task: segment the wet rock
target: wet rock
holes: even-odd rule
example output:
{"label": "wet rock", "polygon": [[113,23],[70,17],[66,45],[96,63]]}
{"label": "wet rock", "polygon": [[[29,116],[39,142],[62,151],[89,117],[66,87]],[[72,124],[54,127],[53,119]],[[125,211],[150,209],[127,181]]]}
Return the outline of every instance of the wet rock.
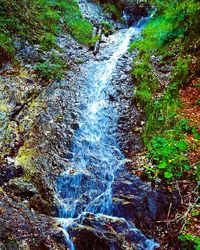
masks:
{"label": "wet rock", "polygon": [[30,206],[34,208],[37,212],[48,215],[54,216],[56,211],[55,212],[55,208],[57,203],[56,197],[54,189],[54,183],[56,176],[53,175],[56,174],[57,167],[54,168],[53,165],[51,169],[52,173],[51,174],[46,172],[43,168],[37,168],[38,171],[33,175],[35,176],[31,178],[31,180],[34,184],[34,185],[37,189],[38,193],[31,197],[30,202]]}
{"label": "wet rock", "polygon": [[[124,8],[124,12],[126,16],[126,20],[129,25],[133,25],[133,23],[137,21],[139,18],[148,16],[149,10],[150,10],[150,6],[149,4],[144,2],[134,3],[135,2],[131,3],[125,3],[125,6],[121,8]],[[126,2],[125,0],[124,2]],[[126,6],[127,5],[129,6]]]}
{"label": "wet rock", "polygon": [[15,194],[27,197],[30,197],[34,195],[38,192],[35,186],[30,182],[28,182],[21,178],[16,178],[11,180],[10,180],[7,186],[12,190]]}
{"label": "wet rock", "polygon": [[88,19],[95,25],[96,25],[102,21],[103,20],[108,20],[107,16],[106,15],[103,10],[103,7],[98,4],[97,4],[93,1],[83,0],[79,0],[79,5],[81,9],[81,11],[84,17]]}
{"label": "wet rock", "polygon": [[41,59],[43,53],[39,46],[40,45],[25,45],[25,47],[24,48],[20,48],[20,50],[18,54],[18,57],[22,58],[24,62],[28,63],[39,62]]}
{"label": "wet rock", "polygon": [[[118,133],[119,143],[121,148],[126,155],[130,156],[131,153],[137,153],[143,150],[143,144],[140,137],[140,131],[134,131],[134,128],[138,126],[137,124],[140,124],[143,118],[141,113],[137,109],[134,105],[133,101],[133,90],[134,88],[131,76],[130,77],[132,59],[135,55],[127,52],[119,61],[117,65],[117,71],[113,78],[113,83],[115,87],[116,91],[115,95],[116,101],[116,107],[119,113],[118,128]],[[117,106],[119,102],[121,104]]]}
{"label": "wet rock", "polygon": [[108,1],[104,0],[100,0],[101,3],[105,3],[109,2],[115,5],[123,14],[124,21],[129,25],[131,25],[140,18],[148,16],[148,13],[151,7],[149,3],[148,2],[140,1],[121,0],[117,1],[111,0]]}
{"label": "wet rock", "polygon": [[130,72],[131,74],[132,68],[129,64],[124,70],[124,72],[129,74]]}
{"label": "wet rock", "polygon": [[94,58],[98,61],[110,60],[109,59],[109,55],[105,55],[101,56],[100,54],[100,56],[98,55]]}
{"label": "wet rock", "polygon": [[36,211],[41,214],[50,214],[51,212],[51,208],[49,202],[43,199],[40,194],[35,194],[35,195],[31,197],[30,202],[30,208],[32,208]]}
{"label": "wet rock", "polygon": [[[134,153],[138,153],[141,152],[142,148],[143,148],[143,144],[141,140],[141,137],[140,139],[138,133],[129,133],[129,137],[128,135],[124,135],[123,143],[121,143],[121,145],[123,149],[124,153],[125,151],[127,155],[130,155]],[[130,137],[131,134],[131,139]]]}
{"label": "wet rock", "polygon": [[1,185],[6,182],[7,182],[11,179],[13,178],[20,177],[24,174],[24,169],[21,167],[20,166],[16,167],[12,164],[0,163],[0,185]]}
{"label": "wet rock", "polygon": [[20,246],[23,246],[25,250],[29,249],[34,250],[38,249],[57,250],[61,250],[65,249],[65,246],[59,242],[59,238],[61,238],[62,234],[58,227],[57,227],[54,219],[50,217],[43,215],[39,215],[29,209],[25,203],[21,203],[11,198],[7,195],[1,189],[0,196],[1,203],[0,210],[0,242],[2,245],[2,250],[13,249],[9,247],[12,242],[16,250],[21,249]]}
{"label": "wet rock", "polygon": [[25,105],[25,102],[24,104],[18,103],[17,103],[15,107],[10,113],[10,120],[14,120],[15,117],[21,112]]}
{"label": "wet rock", "polygon": [[0,112],[0,122],[3,122],[5,120],[7,115],[6,116],[6,112]]}
{"label": "wet rock", "polygon": [[6,248],[4,244],[2,243],[4,242],[0,242],[0,249],[5,250]]}
{"label": "wet rock", "polygon": [[180,199],[179,195],[176,193],[171,193],[165,190],[152,189],[149,184],[143,182],[137,177],[125,171],[117,173],[116,180],[113,185],[113,214],[119,217],[123,217],[134,222],[137,227],[146,231],[154,228],[156,224],[154,222],[164,220],[167,218],[169,207],[171,207],[171,212],[174,213],[179,205]]}
{"label": "wet rock", "polygon": [[20,38],[18,38],[14,40],[13,45],[15,48],[15,49],[19,50],[23,48],[24,46],[25,48],[25,43],[21,41],[20,42]]}
{"label": "wet rock", "polygon": [[[69,231],[71,235],[74,240],[75,247],[79,250],[93,250],[91,249],[106,250],[112,249],[121,250],[131,250],[138,249],[140,243],[145,247],[147,247],[148,243],[142,233],[134,227],[134,225],[129,223],[123,219],[104,215],[95,215],[88,213],[76,221],[77,225]],[[81,220],[82,227],[78,224]]]}

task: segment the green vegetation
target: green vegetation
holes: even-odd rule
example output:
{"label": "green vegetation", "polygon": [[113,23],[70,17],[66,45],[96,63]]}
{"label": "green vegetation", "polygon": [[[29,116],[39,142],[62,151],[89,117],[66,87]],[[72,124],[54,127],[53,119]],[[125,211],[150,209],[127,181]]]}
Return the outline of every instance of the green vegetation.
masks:
{"label": "green vegetation", "polygon": [[[139,49],[139,56],[134,60],[133,69],[133,77],[136,85],[135,92],[135,97],[141,108],[145,111],[147,119],[145,129],[143,134],[143,138],[148,150],[148,155],[155,164],[154,168],[148,170],[151,178],[159,177],[168,179],[179,178],[186,172],[190,171],[190,168],[186,153],[190,149],[185,137],[186,132],[193,129],[188,125],[188,121],[179,115],[178,111],[181,106],[178,96],[178,92],[181,86],[185,84],[198,74],[197,70],[192,72],[190,68],[190,63],[196,52],[193,48],[199,45],[198,35],[199,33],[200,21],[197,17],[200,13],[200,4],[198,0],[182,1],[181,3],[176,1],[157,1],[152,1],[158,9],[157,13],[152,19],[143,31],[143,39],[133,42],[130,49]],[[172,66],[173,69],[170,74],[169,83],[164,85],[154,69],[153,56],[162,56],[156,66],[161,67],[167,64]],[[196,138],[199,137],[198,131],[196,131]]]}
{"label": "green vegetation", "polygon": [[62,79],[62,78],[64,74],[63,70],[61,65],[57,64],[50,63],[48,60],[43,63],[38,64],[36,67],[36,71],[37,71],[39,76],[45,80],[49,80],[54,79],[58,80]]}
{"label": "green vegetation", "polygon": [[93,28],[90,22],[85,19],[83,19],[79,8],[76,0],[69,0],[67,1],[61,1],[58,5],[61,9],[64,16],[64,19],[66,22],[68,29],[73,36],[81,43],[85,44],[89,44],[93,42],[92,39],[92,30]]}
{"label": "green vegetation", "polygon": [[40,42],[41,47],[45,50],[51,49],[51,48],[56,46],[56,36],[51,33],[47,33],[41,37]]}
{"label": "green vegetation", "polygon": [[119,21],[121,20],[121,13],[120,11],[114,4],[110,3],[105,3],[104,6],[105,13],[107,13],[107,15],[111,14],[112,18],[113,18]]}
{"label": "green vegetation", "polygon": [[60,80],[64,77],[64,73],[68,66],[64,61],[64,60],[57,55],[55,54],[51,54],[53,55],[49,58],[51,59],[46,60],[41,63],[38,63],[35,68],[35,69],[39,76],[40,77],[44,80],[50,81],[51,80]]}
{"label": "green vegetation", "polygon": [[[181,99],[180,89],[187,89],[188,85],[192,87],[193,81],[198,88],[199,67],[200,63],[199,52],[200,42],[199,38],[200,28],[200,2],[196,0],[186,0],[180,1],[168,0],[152,0],[151,2],[156,6],[157,12],[147,25],[143,31],[143,38],[132,43],[130,49],[138,49],[138,56],[134,60],[132,73],[135,86],[135,98],[138,105],[146,114],[146,121],[142,137],[147,150],[147,156],[153,164],[150,167],[146,166],[144,175],[147,175],[150,180],[159,179],[166,185],[173,185],[174,182],[189,180],[189,183],[193,185],[200,180],[200,166],[198,161],[192,162],[188,155],[192,155],[199,145],[200,133],[200,127],[191,122],[190,116],[184,116]],[[187,199],[183,199],[185,212],[181,220],[182,227],[178,233],[179,234],[178,241],[181,249],[200,249],[200,239],[196,234],[196,226],[198,219],[193,217],[199,216],[198,195],[193,191],[197,197],[196,200],[191,200],[187,205]],[[197,93],[191,103],[198,105]],[[192,201],[194,209],[190,210]],[[181,187],[179,192],[183,193]]]}
{"label": "green vegetation", "polygon": [[178,237],[178,238],[181,243],[181,249],[184,250],[192,249],[199,250],[200,248],[200,237],[194,236],[191,234],[183,234]]}
{"label": "green vegetation", "polygon": [[[32,43],[40,43],[43,49],[49,49],[55,46],[56,42],[56,37],[61,30],[65,29],[73,35],[80,43],[87,44],[91,43],[92,33],[92,25],[87,20],[83,19],[76,0],[59,1],[43,0],[36,0],[30,1],[26,0],[18,1],[10,0],[12,1],[0,0],[0,49],[1,57],[7,58],[14,55],[13,40],[16,37],[23,40],[27,40]],[[61,22],[61,17],[64,22]]]}
{"label": "green vegetation", "polygon": [[110,35],[114,30],[113,26],[109,23],[105,21],[103,21],[100,23],[103,27],[103,31],[105,35]]}

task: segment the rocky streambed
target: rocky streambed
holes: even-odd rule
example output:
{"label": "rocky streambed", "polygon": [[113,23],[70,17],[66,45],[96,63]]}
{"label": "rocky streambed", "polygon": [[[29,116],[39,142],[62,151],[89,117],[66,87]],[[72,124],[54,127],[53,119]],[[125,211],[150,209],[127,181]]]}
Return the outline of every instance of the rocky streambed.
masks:
{"label": "rocky streambed", "polygon": [[[57,45],[62,49],[62,57],[70,67],[66,72],[63,80],[55,81],[50,85],[35,78],[33,66],[41,56],[48,58],[52,53],[61,53],[57,50],[42,53],[37,46],[16,43],[18,50],[18,56],[22,65],[17,69],[7,65],[1,71],[1,104],[0,108],[1,136],[1,157],[0,168],[1,184],[0,193],[1,197],[0,206],[0,249],[66,249],[70,246],[66,239],[66,232],[77,249],[154,249],[159,245],[148,239],[155,237],[156,226],[155,221],[167,219],[168,211],[172,212],[176,209],[179,199],[177,195],[161,190],[153,189],[150,184],[143,182],[126,168],[126,162],[130,162],[129,156],[140,152],[144,149],[138,132],[132,128],[140,127],[143,121],[143,117],[133,105],[133,85],[131,75],[131,63],[135,54],[126,51],[120,46],[127,32],[127,44],[139,34],[142,28],[138,26],[131,35],[125,30],[108,37],[103,36],[100,46],[100,52],[95,57],[91,50],[78,44],[68,35],[62,35],[58,38]],[[62,199],[71,198],[70,203],[65,200],[65,204],[73,204],[73,197],[63,196],[60,192],[64,190],[81,196],[77,204],[79,216],[75,216],[70,226],[64,227],[67,216],[59,219]],[[103,203],[96,204],[89,209],[85,209],[94,197],[107,190],[107,183],[111,183],[109,209],[101,210]],[[94,3],[89,3],[91,7],[88,11],[88,2],[82,1],[82,8],[85,14],[91,17],[91,11],[99,10],[92,22],[99,22],[103,12]],[[91,116],[82,117],[91,102],[91,97],[97,97],[98,106],[92,106],[97,124],[91,123]],[[82,128],[84,132],[85,121],[87,126],[101,131],[97,146],[91,151],[92,144],[88,140],[94,133],[96,141],[99,135],[98,131],[87,130],[87,133],[80,134]],[[83,160],[87,162],[81,174],[81,182],[79,187],[71,181],[76,177]],[[106,72],[110,75],[99,84],[100,89],[95,88],[96,77],[105,77]],[[112,172],[117,163],[124,166]],[[117,55],[114,59],[114,63],[109,72],[113,55]],[[102,158],[108,151],[109,155],[105,162]],[[63,173],[71,171],[66,179]],[[109,83],[105,87],[101,88],[103,82]],[[101,142],[107,132],[106,141]],[[93,154],[86,159],[88,152]],[[93,188],[95,192],[91,195]]]}

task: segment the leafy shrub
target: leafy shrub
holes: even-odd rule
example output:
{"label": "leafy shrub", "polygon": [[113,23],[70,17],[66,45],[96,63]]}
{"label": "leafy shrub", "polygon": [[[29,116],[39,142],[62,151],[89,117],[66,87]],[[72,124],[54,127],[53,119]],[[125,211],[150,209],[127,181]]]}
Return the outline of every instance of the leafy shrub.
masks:
{"label": "leafy shrub", "polygon": [[[52,9],[48,8],[43,14],[42,12],[40,17],[42,21],[45,25],[46,26],[48,27],[50,31],[56,34],[58,33],[58,25],[60,21],[61,16],[60,13]],[[49,7],[51,6],[49,2]]]}
{"label": "leafy shrub", "polygon": [[52,80],[52,79],[56,80],[60,80],[64,76],[64,72],[61,65],[59,64],[55,64],[48,62],[50,61],[46,61],[43,63],[41,63],[36,66],[36,68],[35,68],[39,75],[39,76],[45,80]]}
{"label": "leafy shrub", "polygon": [[188,64],[185,60],[178,59],[171,78],[172,82],[159,98],[155,95],[160,89],[159,83],[157,79],[153,74],[153,70],[149,63],[142,58],[142,60],[134,65],[133,73],[134,77],[138,83],[136,87],[136,98],[143,107],[145,111],[147,120],[143,136],[143,138],[148,150],[148,156],[152,159],[156,166],[156,167],[150,170],[156,175],[169,179],[173,177],[179,178],[183,172],[188,171],[188,160],[186,156],[186,153],[188,149],[188,144],[185,140],[185,131],[190,128],[187,124],[187,121],[178,120],[177,111],[180,106],[180,102],[176,98],[180,84],[188,78]]}
{"label": "leafy shrub", "polygon": [[153,159],[157,167],[152,170],[153,171],[157,174],[162,175],[166,178],[170,179],[174,176],[176,177],[180,177],[184,171],[188,171],[189,169],[188,160],[185,154],[186,153],[188,148],[188,144],[184,139],[180,140],[176,140],[167,136],[156,136],[151,139],[151,140],[149,144],[147,145],[148,149],[148,156]]}
{"label": "leafy shrub", "polygon": [[134,62],[132,74],[134,79],[137,82],[135,83],[140,82],[135,88],[135,96],[139,102],[143,107],[148,104],[151,103],[153,96],[159,88],[159,84],[157,79],[152,73],[153,69],[149,61],[148,57],[146,58],[141,58],[138,60],[137,60]]}
{"label": "leafy shrub", "polygon": [[171,92],[171,94],[172,96],[174,92],[176,95],[178,90],[180,86],[181,85],[187,83],[187,82],[189,75],[189,66],[190,58],[188,57],[186,58],[178,57],[176,63],[176,64],[170,77],[170,79],[172,82],[173,83],[169,85],[169,90],[167,90]]}
{"label": "leafy shrub", "polygon": [[111,34],[113,32],[113,28],[111,24],[110,23],[105,21],[101,21],[100,24],[103,26],[104,34],[107,35]]}
{"label": "leafy shrub", "polygon": [[0,36],[0,47],[7,51],[8,53],[12,53],[13,52],[13,48],[11,44],[11,40],[10,37],[3,33],[1,33]]}
{"label": "leafy shrub", "polygon": [[55,46],[56,44],[56,37],[51,33],[46,33],[45,35],[41,37],[40,44],[43,49],[47,50]]}
{"label": "leafy shrub", "polygon": [[57,54],[53,53],[49,59],[43,62],[36,65],[35,69],[40,77],[44,79],[49,81],[52,80],[59,80],[63,78],[64,76],[64,71],[67,69],[68,65],[64,62],[62,58],[60,58]]}

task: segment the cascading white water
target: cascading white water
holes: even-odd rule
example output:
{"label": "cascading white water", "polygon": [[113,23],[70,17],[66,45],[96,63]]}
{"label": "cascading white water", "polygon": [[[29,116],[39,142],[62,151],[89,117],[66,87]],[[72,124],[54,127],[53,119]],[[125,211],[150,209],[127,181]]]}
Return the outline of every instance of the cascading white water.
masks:
{"label": "cascading white water", "polygon": [[[112,216],[112,186],[117,169],[124,167],[125,159],[119,148],[116,135],[117,131],[118,113],[109,101],[108,94],[113,92],[111,82],[112,76],[116,68],[119,58],[123,56],[128,49],[131,38],[140,34],[141,30],[141,25],[120,31],[112,37],[108,47],[111,55],[109,60],[97,61],[93,60],[83,67],[81,73],[88,72],[86,76],[84,77],[82,95],[84,102],[81,109],[81,117],[79,127],[76,132],[72,143],[72,147],[71,151],[73,156],[68,167],[66,165],[66,171],[58,178],[57,190],[60,203],[59,215],[68,247],[72,250],[76,249],[68,233],[68,229],[78,218],[83,217],[86,212],[92,213],[97,216],[103,214],[107,216]],[[138,249],[153,249],[156,245],[153,240],[149,240],[137,229],[126,222],[129,230],[136,230],[139,235],[145,240],[138,245]],[[149,21],[145,18],[145,22]]]}

